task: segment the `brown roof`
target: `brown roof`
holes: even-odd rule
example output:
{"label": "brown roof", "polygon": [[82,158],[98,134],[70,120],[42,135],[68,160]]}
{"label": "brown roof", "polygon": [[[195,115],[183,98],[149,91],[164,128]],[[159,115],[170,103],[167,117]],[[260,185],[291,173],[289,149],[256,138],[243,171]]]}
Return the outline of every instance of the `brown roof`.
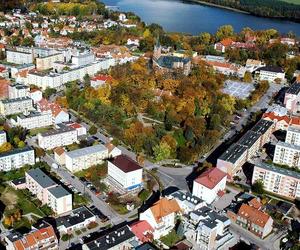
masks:
{"label": "brown roof", "polygon": [[58,155],[60,156],[61,155],[65,152],[64,148],[60,147],[58,147],[54,149],[54,152]]}
{"label": "brown roof", "polygon": [[110,160],[113,164],[124,172],[126,172],[125,173],[134,171],[142,168],[138,163],[128,157],[124,155],[121,155],[116,157],[112,160]]}
{"label": "brown roof", "polygon": [[250,206],[254,207],[256,209],[261,209],[262,205],[257,198],[254,198],[248,202]]}
{"label": "brown roof", "polygon": [[175,213],[180,212],[181,209],[180,208],[176,200],[174,199],[168,199],[164,197],[165,198],[162,198],[158,201],[151,207],[150,208],[155,219],[158,222],[164,217],[172,213]]}
{"label": "brown roof", "polygon": [[243,218],[252,223],[257,225],[263,228],[268,221],[270,217],[269,215],[253,207],[243,203],[238,212],[238,215]]}

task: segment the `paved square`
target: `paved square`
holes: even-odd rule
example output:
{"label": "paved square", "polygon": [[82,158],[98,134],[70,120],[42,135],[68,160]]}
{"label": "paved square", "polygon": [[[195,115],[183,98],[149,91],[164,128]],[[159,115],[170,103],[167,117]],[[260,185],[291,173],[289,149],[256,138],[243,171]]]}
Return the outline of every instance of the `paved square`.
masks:
{"label": "paved square", "polygon": [[252,83],[247,83],[235,81],[227,80],[224,85],[222,92],[235,97],[239,99],[246,99],[251,93],[251,92],[255,90],[254,84]]}

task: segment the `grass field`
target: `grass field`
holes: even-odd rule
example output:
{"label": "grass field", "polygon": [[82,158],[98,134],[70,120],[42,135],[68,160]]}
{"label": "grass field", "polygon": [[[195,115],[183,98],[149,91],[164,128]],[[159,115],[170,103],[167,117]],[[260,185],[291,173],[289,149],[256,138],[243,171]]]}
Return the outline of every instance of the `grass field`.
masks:
{"label": "grass field", "polygon": [[300,0],[280,0],[288,3],[297,4],[295,5],[300,5]]}

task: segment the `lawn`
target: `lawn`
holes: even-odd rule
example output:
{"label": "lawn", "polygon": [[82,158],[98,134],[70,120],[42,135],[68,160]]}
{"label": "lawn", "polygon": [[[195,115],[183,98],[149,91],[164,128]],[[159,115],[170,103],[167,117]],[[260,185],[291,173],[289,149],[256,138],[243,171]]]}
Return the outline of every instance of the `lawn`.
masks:
{"label": "lawn", "polygon": [[295,5],[300,5],[300,1],[298,0],[280,0],[288,3],[297,4]]}
{"label": "lawn", "polygon": [[173,229],[168,235],[164,236],[160,239],[164,244],[170,247],[174,246],[177,242],[181,240],[181,237],[180,236],[176,234],[175,230]]}

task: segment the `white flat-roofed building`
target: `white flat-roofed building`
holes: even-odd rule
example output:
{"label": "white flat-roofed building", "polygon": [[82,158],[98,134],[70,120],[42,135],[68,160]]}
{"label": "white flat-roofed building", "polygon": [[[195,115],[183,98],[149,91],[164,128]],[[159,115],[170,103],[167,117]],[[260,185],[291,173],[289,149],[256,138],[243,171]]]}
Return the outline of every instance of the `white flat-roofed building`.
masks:
{"label": "white flat-roofed building", "polygon": [[16,119],[17,120],[11,119],[13,125],[16,126],[20,126],[28,129],[32,129],[37,128],[51,126],[52,124],[52,115],[51,111],[48,111],[44,112],[32,112],[27,115],[22,114],[17,116]]}
{"label": "white flat-roofed building", "polygon": [[0,130],[0,146],[6,142],[7,142],[7,139],[6,132],[2,130]]}
{"label": "white flat-roofed building", "polygon": [[143,185],[142,174],[143,176],[143,169],[139,164],[128,157],[123,155],[120,155],[111,160],[108,161],[108,176],[118,185],[124,190],[125,190],[129,191],[140,187]]}
{"label": "white flat-roofed building", "polygon": [[300,168],[300,146],[295,145],[280,141],[276,144],[274,156],[273,161],[274,163],[282,165],[286,165],[292,167]]}
{"label": "white flat-roofed building", "polygon": [[66,146],[74,143],[77,142],[78,136],[77,138],[77,133],[76,129],[71,128],[63,125],[64,126],[61,126],[57,129],[53,129],[49,131],[43,133],[39,133],[38,136],[38,146],[46,150],[50,150],[61,146]]}
{"label": "white flat-roofed building", "polygon": [[47,205],[58,215],[63,214],[72,210],[72,194],[70,193],[60,185],[57,186],[53,187],[52,187],[48,189],[48,200]]}
{"label": "white flat-roofed building", "polygon": [[103,70],[109,69],[110,67],[114,65],[114,59],[109,58],[105,58],[83,66],[68,70],[57,73],[51,72],[48,74],[36,72],[32,72],[28,73],[27,84],[33,84],[43,89],[44,90],[49,87],[50,88],[60,88],[66,83],[71,81],[80,80],[84,79],[85,75],[89,75],[91,76],[95,75],[98,71]]}
{"label": "white flat-roofed building", "polygon": [[9,99],[11,99],[27,97],[29,96],[29,87],[25,85],[17,83],[9,85],[8,91],[9,93]]}
{"label": "white flat-roofed building", "polygon": [[83,53],[77,53],[77,54],[72,56],[72,64],[76,65],[77,67],[86,65],[91,63],[95,61],[95,55],[93,53],[89,52],[85,52]]}
{"label": "white flat-roofed building", "polygon": [[37,70],[41,71],[46,70],[53,68],[53,63],[57,61],[64,61],[64,55],[61,53],[55,53],[57,54],[49,55],[44,57],[36,58],[36,66]]}
{"label": "white flat-roofed building", "polygon": [[104,146],[100,144],[68,152],[65,153],[65,164],[67,169],[72,172],[76,172],[81,170],[86,169],[94,165],[96,165],[102,163],[104,159],[108,158],[108,149]]}
{"label": "white flat-roofed building", "polygon": [[283,69],[279,67],[267,66],[266,66],[258,69],[257,70],[259,73],[259,80],[262,81],[275,82],[275,79],[277,82],[277,80],[281,82],[285,82],[286,81],[285,77],[285,73]]}
{"label": "white flat-roofed building", "polygon": [[8,49],[6,50],[7,62],[15,64],[32,64],[34,59],[33,54],[29,52],[27,52],[19,51],[15,50]]}
{"label": "white flat-roofed building", "polygon": [[24,97],[22,98],[9,99],[1,100],[0,103],[0,114],[5,115],[10,115],[20,113],[28,112],[34,110],[33,106],[32,99],[28,97]]}
{"label": "white flat-roofed building", "polygon": [[26,147],[22,148],[16,149],[6,152],[2,153],[0,153],[0,171],[9,171],[14,169],[18,169],[22,167],[27,164],[31,165],[35,164],[35,155],[34,150],[30,147]]}
{"label": "white flat-roofed building", "polygon": [[293,126],[289,126],[287,130],[287,132],[285,142],[288,143],[295,145],[300,146],[300,128],[298,128]]}
{"label": "white flat-roofed building", "polygon": [[278,195],[293,199],[300,197],[300,173],[286,169],[264,163],[255,164],[252,179],[252,184],[259,180],[261,180],[263,184],[266,191],[274,193]]}

